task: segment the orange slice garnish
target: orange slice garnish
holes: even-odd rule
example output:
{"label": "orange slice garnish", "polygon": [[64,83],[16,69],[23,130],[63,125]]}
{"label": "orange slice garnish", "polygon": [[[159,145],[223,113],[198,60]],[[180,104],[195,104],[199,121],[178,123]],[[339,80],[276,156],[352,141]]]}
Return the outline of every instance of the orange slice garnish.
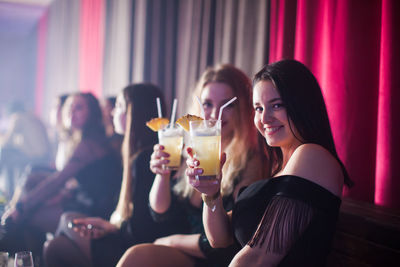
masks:
{"label": "orange slice garnish", "polygon": [[179,125],[186,131],[189,132],[189,122],[192,121],[197,121],[202,120],[204,119],[195,115],[188,114],[186,115],[181,117],[175,122]]}
{"label": "orange slice garnish", "polygon": [[169,124],[169,119],[165,118],[154,118],[147,122],[146,121],[146,126],[150,128],[152,130],[156,132],[162,129]]}

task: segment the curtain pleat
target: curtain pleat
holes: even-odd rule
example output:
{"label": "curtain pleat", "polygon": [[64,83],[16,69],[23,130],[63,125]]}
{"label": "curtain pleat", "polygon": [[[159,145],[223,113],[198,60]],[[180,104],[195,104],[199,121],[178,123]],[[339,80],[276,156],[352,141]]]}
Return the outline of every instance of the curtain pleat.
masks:
{"label": "curtain pleat", "polygon": [[104,45],[104,28],[105,2],[102,0],[80,0],[81,9],[80,12],[80,20],[79,51],[79,90],[87,92],[92,92],[95,96],[100,97],[102,96],[103,84],[103,67]]}
{"label": "curtain pleat", "polygon": [[245,1],[222,0],[224,1],[217,1],[216,14],[215,30],[214,63],[231,63],[238,67],[251,77],[264,65],[268,62],[268,34],[269,30],[267,26],[269,10],[268,5],[269,1],[261,0]]}
{"label": "curtain pleat", "polygon": [[46,48],[45,62],[46,62],[45,70],[43,102],[42,114],[49,114],[50,107],[56,96],[65,93],[78,91],[79,65],[79,23],[80,19],[79,15],[80,9],[80,5],[79,1],[59,0],[52,2],[49,8],[48,15],[48,24]]}
{"label": "curtain pleat", "polygon": [[103,77],[103,95],[106,96],[117,95],[123,88],[129,84],[130,45],[131,23],[132,9],[130,0],[124,0],[114,1],[107,1],[106,15],[105,22],[106,20],[104,52]]}
{"label": "curtain pleat", "polygon": [[400,187],[400,166],[399,168],[400,157],[398,151],[400,144],[400,106],[398,102],[400,99],[400,78],[398,74],[400,70],[400,38],[398,25],[400,25],[400,18],[398,15],[400,12],[400,2],[393,0],[382,0],[382,7],[381,33],[380,44],[379,94],[378,109],[378,122],[376,147],[377,151],[376,156],[376,181],[375,202],[381,205],[393,207],[400,209],[400,197],[398,190]]}
{"label": "curtain pleat", "polygon": [[45,68],[46,50],[46,41],[48,21],[48,14],[49,13],[45,12],[38,22],[37,31],[37,51],[36,74],[35,97],[35,113],[39,116],[42,112],[43,103],[44,87]]}

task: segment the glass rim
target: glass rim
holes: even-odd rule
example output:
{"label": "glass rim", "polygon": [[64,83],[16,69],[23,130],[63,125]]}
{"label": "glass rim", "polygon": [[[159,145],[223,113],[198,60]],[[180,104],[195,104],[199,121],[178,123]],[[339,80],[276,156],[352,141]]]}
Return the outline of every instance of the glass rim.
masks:
{"label": "glass rim", "polygon": [[175,121],[175,123],[169,123],[165,125],[164,126],[162,129],[159,130],[161,131],[165,130],[171,127],[169,126],[172,124],[172,129],[179,128],[177,129],[182,129],[179,125],[179,123],[178,125]]}
{"label": "glass rim", "polygon": [[17,251],[19,252],[15,252],[15,255],[19,254],[22,255],[28,254],[32,254],[32,252],[30,251]]}
{"label": "glass rim", "polygon": [[200,124],[206,122],[211,122],[216,123],[214,124],[220,123],[223,121],[221,120],[214,119],[211,119],[207,120],[197,120],[189,121],[189,125],[194,124]]}

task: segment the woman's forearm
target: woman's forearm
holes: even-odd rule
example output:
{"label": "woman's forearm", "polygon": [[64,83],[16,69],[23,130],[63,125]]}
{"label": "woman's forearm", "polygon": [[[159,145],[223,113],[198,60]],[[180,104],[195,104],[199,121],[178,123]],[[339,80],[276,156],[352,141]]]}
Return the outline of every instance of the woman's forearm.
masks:
{"label": "woman's forearm", "polygon": [[215,248],[221,248],[226,247],[232,244],[233,240],[230,218],[224,209],[222,199],[220,195],[213,203],[208,205],[204,203],[203,212],[203,218],[204,228],[208,239],[211,246]]}
{"label": "woman's forearm", "polygon": [[170,178],[170,174],[168,175],[163,175],[157,174],[155,178],[149,195],[149,199],[150,205],[153,210],[158,213],[162,213],[166,212],[169,208],[171,203],[171,199]]}

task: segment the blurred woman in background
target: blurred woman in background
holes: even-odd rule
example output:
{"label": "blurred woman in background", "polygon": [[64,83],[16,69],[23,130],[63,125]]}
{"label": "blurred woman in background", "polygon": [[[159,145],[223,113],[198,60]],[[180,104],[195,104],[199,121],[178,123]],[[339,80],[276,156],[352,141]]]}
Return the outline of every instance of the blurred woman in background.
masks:
{"label": "blurred woman in background", "polygon": [[[47,243],[45,247],[45,260],[48,266],[114,266],[127,248],[135,244],[145,242],[152,242],[155,238],[169,234],[169,229],[175,229],[167,224],[157,224],[152,220],[148,207],[148,195],[154,177],[147,166],[153,147],[157,140],[156,134],[145,126],[145,122],[157,116],[156,98],[159,97],[163,104],[163,97],[161,92],[156,86],[149,84],[135,84],[126,87],[118,96],[113,114],[113,120],[116,132],[124,135],[122,150],[124,170],[119,202],[110,220],[93,217],[86,217],[82,214],[68,213],[63,215],[55,238]],[[72,229],[67,225],[72,223],[77,226]]]}
{"label": "blurred woman in background", "polygon": [[[111,148],[106,137],[102,119],[101,110],[97,99],[90,93],[77,93],[69,96],[66,101],[63,113],[66,128],[70,131],[71,135],[68,145],[72,152],[63,169],[51,175],[42,181],[29,191],[22,193],[16,203],[8,208],[1,219],[7,230],[7,236],[0,242],[9,250],[31,250],[40,255],[44,237],[43,233],[49,232],[54,233],[58,224],[60,216],[64,211],[71,210],[78,211],[86,214],[105,218],[109,217],[118,198],[118,193],[121,180],[121,163],[120,156]],[[20,235],[19,243],[14,235]],[[68,183],[70,185],[68,189],[64,186]]]}

